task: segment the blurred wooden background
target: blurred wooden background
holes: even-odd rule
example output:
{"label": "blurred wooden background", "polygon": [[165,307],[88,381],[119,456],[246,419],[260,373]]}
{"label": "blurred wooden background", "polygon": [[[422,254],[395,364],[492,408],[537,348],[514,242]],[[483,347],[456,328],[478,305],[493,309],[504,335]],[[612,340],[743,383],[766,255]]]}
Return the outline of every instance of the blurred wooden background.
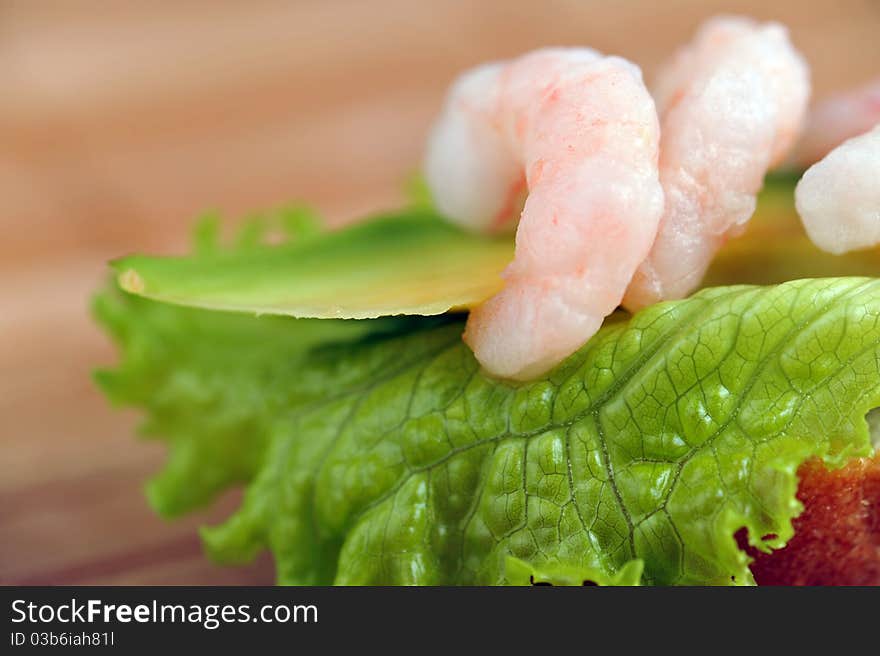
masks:
{"label": "blurred wooden background", "polygon": [[206,514],[166,524],[147,509],[140,486],[164,458],[159,444],[134,440],[135,413],[111,411],[89,382],[91,368],[112,362],[115,354],[87,316],[88,295],[103,279],[107,259],[133,250],[168,251],[182,248],[193,215],[215,207],[231,216],[304,198],[337,223],[400,202],[401,181],[418,166],[424,135],[448,82],[464,66],[550,44],[586,44],[636,60],[650,77],[657,64],[706,16],[723,11],[784,20],[813,67],[816,97],[880,73],[880,0],[827,0],[728,1],[700,0],[414,2],[410,0],[343,0],[167,2],[0,0],[0,469],[0,583],[269,583],[274,575],[268,557],[245,569],[219,569],[203,559],[194,528],[222,517],[237,503],[233,493]]}

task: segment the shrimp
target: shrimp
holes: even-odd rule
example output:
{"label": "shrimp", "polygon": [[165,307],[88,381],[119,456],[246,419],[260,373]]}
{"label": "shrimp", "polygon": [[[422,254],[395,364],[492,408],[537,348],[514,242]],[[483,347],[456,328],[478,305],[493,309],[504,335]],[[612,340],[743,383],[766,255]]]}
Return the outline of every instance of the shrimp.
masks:
{"label": "shrimp", "polygon": [[818,104],[808,115],[803,137],[798,144],[792,157],[792,164],[800,168],[805,168],[821,159],[834,148],[850,138],[867,132],[880,122],[880,76],[859,88],[835,95]]}
{"label": "shrimp", "polygon": [[796,207],[811,240],[822,249],[834,254],[874,246],[880,243],[880,123],[872,131],[848,140],[833,150],[823,159],[808,169],[796,187],[795,196]]}
{"label": "shrimp", "polygon": [[476,230],[498,230],[516,217],[515,201],[525,187],[528,193],[517,228],[514,260],[504,272],[504,290],[471,311],[463,337],[488,372],[504,378],[527,379],[545,372],[583,345],[617,306],[636,268],[650,250],[664,203],[658,174],[659,126],[653,101],[636,66],[618,57],[605,57],[592,50],[555,48],[536,51],[511,61],[487,65],[464,74],[453,86],[430,139],[425,164],[427,182],[439,209],[457,223]]}
{"label": "shrimp", "polygon": [[756,196],[768,168],[783,158],[799,133],[805,112],[810,86],[808,68],[788,40],[786,28],[774,23],[760,25],[748,19],[723,17],[711,19],[699,29],[694,42],[679,53],[660,75],[654,90],[661,122],[660,178],[665,195],[665,206],[655,243],[635,275],[624,297],[624,306],[633,311],[657,301],[684,297],[696,288],[718,249],[728,237],[738,234],[755,210]]}

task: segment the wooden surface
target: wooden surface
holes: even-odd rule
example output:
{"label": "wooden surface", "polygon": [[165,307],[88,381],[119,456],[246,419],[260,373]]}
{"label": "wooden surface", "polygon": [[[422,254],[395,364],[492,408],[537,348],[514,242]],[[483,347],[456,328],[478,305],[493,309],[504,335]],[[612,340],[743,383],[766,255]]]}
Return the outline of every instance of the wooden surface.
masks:
{"label": "wooden surface", "polygon": [[137,413],[110,410],[88,379],[92,367],[113,362],[113,350],[87,317],[88,296],[104,277],[106,259],[134,250],[172,251],[184,244],[191,216],[208,207],[233,215],[305,198],[337,223],[400,201],[400,183],[418,164],[425,131],[449,80],[463,67],[548,44],[586,44],[635,59],[650,76],[659,61],[705,17],[722,10],[785,20],[813,66],[817,96],[880,73],[880,0],[740,2],[694,0],[606,2],[414,2],[410,0],[174,3],[4,0],[0,2],[0,447],[0,583],[269,583],[274,575],[268,556],[249,569],[219,569],[202,557],[194,527],[223,517],[237,502],[233,492],[209,512],[168,524],[156,518],[146,506],[140,487],[163,459],[162,446],[132,438]]}

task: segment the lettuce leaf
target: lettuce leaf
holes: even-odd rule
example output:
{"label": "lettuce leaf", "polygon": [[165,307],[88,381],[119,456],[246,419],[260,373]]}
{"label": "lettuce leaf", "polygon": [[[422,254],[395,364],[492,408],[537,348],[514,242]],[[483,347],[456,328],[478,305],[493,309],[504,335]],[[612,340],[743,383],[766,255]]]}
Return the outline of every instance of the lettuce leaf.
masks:
{"label": "lettuce leaf", "polygon": [[227,522],[202,532],[209,554],[224,562],[244,562],[266,547],[273,551],[281,584],[453,584],[486,583],[709,584],[752,583],[748,556],[738,548],[733,534],[745,526],[752,546],[764,550],[782,547],[792,535],[791,519],[802,510],[795,496],[798,465],[815,456],[834,466],[872,451],[864,414],[880,404],[880,280],[845,278],[800,280],[769,287],[740,286],[706,289],[687,300],[658,304],[629,319],[609,323],[588,344],[544,379],[518,384],[486,378],[461,340],[462,318],[420,319],[331,338],[331,323],[321,322],[309,344],[310,322],[253,317],[166,306],[128,295],[103,295],[98,316],[122,337],[123,366],[101,377],[112,397],[146,406],[153,426],[189,451],[187,464],[153,491],[154,505],[171,510],[186,509],[232,481],[249,481],[242,506]]}
{"label": "lettuce leaf", "polygon": [[[147,494],[153,508],[162,515],[173,516],[202,505],[231,484],[249,481],[260,466],[276,396],[290,406],[301,400],[287,394],[286,383],[306,351],[320,343],[354,339],[373,332],[392,329],[392,320],[371,322],[300,320],[272,317],[257,320],[248,316],[176,307],[139,298],[109,288],[94,298],[93,312],[121,348],[122,360],[116,368],[96,371],[96,382],[115,404],[141,406],[149,417],[141,427],[143,436],[165,440],[169,445],[169,459],[164,471],[147,484]],[[310,390],[304,390],[304,398],[311,396]]]}

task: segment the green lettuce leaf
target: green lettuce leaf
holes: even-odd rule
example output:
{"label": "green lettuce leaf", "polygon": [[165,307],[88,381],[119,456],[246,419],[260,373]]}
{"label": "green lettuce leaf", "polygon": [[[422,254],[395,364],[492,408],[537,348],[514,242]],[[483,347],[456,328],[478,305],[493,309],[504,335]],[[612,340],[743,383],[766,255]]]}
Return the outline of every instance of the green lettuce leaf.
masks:
{"label": "green lettuce leaf", "polygon": [[529,585],[579,586],[600,585],[625,586],[636,586],[640,584],[644,565],[643,560],[635,559],[628,562],[613,575],[609,577],[606,572],[600,571],[593,568],[580,568],[558,563],[553,563],[539,568],[512,556],[508,556],[506,560],[505,578],[509,584],[522,586]]}
{"label": "green lettuce leaf", "polygon": [[93,313],[120,346],[123,357],[117,368],[100,370],[95,375],[97,382],[113,403],[143,407],[149,417],[141,427],[143,436],[165,440],[169,445],[169,460],[164,470],[147,484],[147,494],[153,508],[162,515],[173,516],[200,506],[231,484],[249,481],[260,465],[277,396],[290,406],[300,399],[287,393],[286,382],[306,352],[320,343],[356,339],[370,333],[394,328],[391,320],[371,322],[299,320],[277,317],[258,319],[249,316],[175,307],[107,289],[93,300]]}
{"label": "green lettuce leaf", "polygon": [[[128,330],[122,369],[105,375],[105,385],[118,398],[145,405],[166,435],[205,430],[198,438],[189,437],[192,463],[160,491],[182,507],[180,492],[203,467],[224,472],[200,498],[233,480],[249,480],[242,506],[227,522],[202,532],[209,554],[223,562],[244,562],[266,547],[273,551],[281,584],[455,584],[486,583],[709,584],[752,583],[747,557],[732,537],[743,526],[756,549],[781,548],[792,535],[791,519],[802,510],[796,498],[797,469],[807,458],[820,457],[832,467],[872,451],[864,414],[880,403],[880,282],[863,278],[801,280],[770,287],[737,286],[707,289],[684,301],[663,303],[603,328],[586,346],[543,379],[519,385],[485,377],[461,339],[462,319],[413,320],[405,327],[308,345],[290,329],[296,320],[246,317],[152,304],[150,312],[197,313],[200,332],[179,324],[174,337],[133,337],[158,328],[145,326],[145,300],[123,295],[110,323]],[[229,409],[236,419],[215,435],[199,393],[209,380],[214,413]],[[151,360],[137,365],[161,384],[119,373],[136,357]],[[176,341],[165,360],[153,362],[150,354]],[[259,457],[242,466],[257,434]],[[171,386],[180,369],[189,383]],[[208,332],[203,358],[195,351]]]}

